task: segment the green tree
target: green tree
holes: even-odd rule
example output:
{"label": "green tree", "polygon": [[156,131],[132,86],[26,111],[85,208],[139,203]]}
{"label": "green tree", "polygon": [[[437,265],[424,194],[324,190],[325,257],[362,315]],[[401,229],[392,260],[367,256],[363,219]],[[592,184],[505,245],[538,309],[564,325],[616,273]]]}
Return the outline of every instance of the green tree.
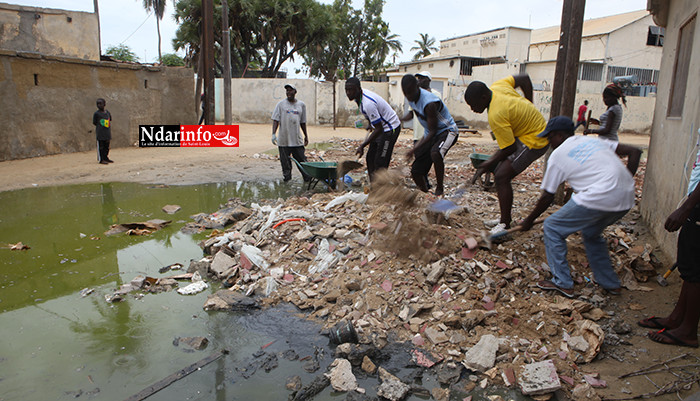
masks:
{"label": "green tree", "polygon": [[411,48],[410,51],[419,50],[414,54],[413,59],[416,60],[428,56],[433,52],[437,52],[439,50],[435,45],[436,41],[435,38],[431,37],[427,34],[420,33],[420,39],[413,42],[418,45]]}
{"label": "green tree", "polygon": [[[318,36],[324,35],[330,25],[330,19],[323,6],[314,0],[228,0],[231,42],[232,46],[231,56],[234,75],[238,75],[255,64],[260,64],[264,78],[276,76],[282,64],[307,46]],[[184,49],[188,55],[190,62],[194,63],[199,53],[201,25],[201,0],[181,0],[176,3],[175,19],[180,24],[173,43],[176,50]],[[215,5],[214,14],[214,34],[216,43],[222,44],[220,19],[221,7]]]}
{"label": "green tree", "polygon": [[328,9],[331,14],[332,25],[326,35],[317,37],[315,41],[302,53],[305,67],[310,75],[316,77],[322,77],[327,80],[344,79],[354,75],[366,76],[371,73],[377,77],[385,65],[385,61],[391,51],[400,52],[402,47],[397,35],[390,33],[388,25],[382,18],[384,0],[365,0],[364,6],[362,10],[353,9],[349,0],[336,0]]}
{"label": "green tree", "polygon": [[160,22],[164,15],[166,4],[166,0],[143,0],[143,6],[147,12],[153,12],[156,17],[157,30],[158,36],[158,60],[162,63],[161,45],[161,41]]}
{"label": "green tree", "polygon": [[134,52],[133,52],[129,46],[122,44],[114,46],[108,46],[106,50],[106,54],[117,60],[129,62],[139,62],[138,58]]}
{"label": "green tree", "polygon": [[170,53],[162,55],[161,59],[161,63],[164,65],[169,66],[185,66],[185,62],[184,62],[183,58],[174,53]]}

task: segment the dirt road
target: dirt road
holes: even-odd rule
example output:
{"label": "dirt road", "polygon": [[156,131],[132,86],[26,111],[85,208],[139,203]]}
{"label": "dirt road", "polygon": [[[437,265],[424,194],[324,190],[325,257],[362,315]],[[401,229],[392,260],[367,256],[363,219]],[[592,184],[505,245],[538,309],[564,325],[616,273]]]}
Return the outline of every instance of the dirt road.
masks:
{"label": "dirt road", "polygon": [[[0,162],[0,191],[12,190],[36,186],[47,186],[99,182],[133,182],[177,185],[216,182],[281,179],[279,161],[262,158],[254,158],[253,155],[275,150],[270,141],[271,125],[263,124],[240,124],[240,148],[118,148],[110,151],[110,158],[116,162],[108,165],[97,164],[95,151],[66,154],[11,161]],[[362,140],[365,135],[365,129],[339,128],[335,130],[327,126],[309,126],[309,135],[312,143],[324,142],[334,137]],[[485,131],[481,137],[472,135],[460,137],[460,145],[496,144]],[[621,141],[644,147],[648,146],[648,136],[621,135]],[[400,140],[410,141],[412,137],[409,130]]]}

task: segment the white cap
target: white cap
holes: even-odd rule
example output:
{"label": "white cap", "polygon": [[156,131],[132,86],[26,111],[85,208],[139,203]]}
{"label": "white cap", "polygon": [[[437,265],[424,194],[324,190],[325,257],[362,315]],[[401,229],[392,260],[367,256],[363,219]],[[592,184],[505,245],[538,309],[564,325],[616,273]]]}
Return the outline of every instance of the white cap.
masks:
{"label": "white cap", "polygon": [[294,90],[297,91],[296,87],[293,84],[289,83],[285,85],[284,88],[287,89],[289,88]]}
{"label": "white cap", "polygon": [[427,78],[432,81],[432,76],[430,72],[428,71],[421,71],[423,72],[416,73],[415,76],[422,76]]}

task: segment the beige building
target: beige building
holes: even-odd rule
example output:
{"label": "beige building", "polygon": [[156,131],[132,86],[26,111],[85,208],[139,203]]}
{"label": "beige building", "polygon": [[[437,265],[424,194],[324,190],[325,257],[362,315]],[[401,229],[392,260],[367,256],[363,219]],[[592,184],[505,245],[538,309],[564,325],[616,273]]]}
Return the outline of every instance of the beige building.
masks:
{"label": "beige building", "polygon": [[700,37],[698,33],[698,15],[700,4],[697,0],[648,0],[648,8],[654,16],[655,23],[665,28],[665,38],[658,84],[657,99],[653,117],[652,132],[641,205],[642,215],[667,254],[675,257],[677,233],[669,233],[664,230],[663,225],[668,215],[673,212],[685,197],[688,185],[688,175],[693,166],[700,141],[700,83],[697,73],[700,69]]}
{"label": "beige building", "polygon": [[46,55],[76,58],[99,61],[100,55],[99,21],[97,13],[93,13],[14,5],[0,2],[0,49],[18,52],[36,53]]}
{"label": "beige building", "polygon": [[[599,92],[616,77],[636,75],[638,84],[645,87],[636,89],[639,93],[630,93],[643,96],[654,90],[659,78],[659,68],[663,47],[664,29],[654,24],[651,14],[646,9],[600,18],[585,20],[583,26],[577,89],[582,93],[594,93]],[[522,70],[530,75],[534,83],[539,83],[546,91],[552,85],[558,49],[560,26],[532,30],[528,59]]]}

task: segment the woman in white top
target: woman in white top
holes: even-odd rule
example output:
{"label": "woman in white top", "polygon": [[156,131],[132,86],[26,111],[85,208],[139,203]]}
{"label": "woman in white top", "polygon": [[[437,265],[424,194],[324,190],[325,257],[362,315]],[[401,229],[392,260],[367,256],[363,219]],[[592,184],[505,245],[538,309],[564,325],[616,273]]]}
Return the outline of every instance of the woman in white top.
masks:
{"label": "woman in white top", "polygon": [[603,99],[606,106],[609,106],[604,113],[600,116],[600,120],[591,119],[590,123],[600,125],[599,129],[584,129],[584,135],[591,134],[598,134],[600,138],[619,142],[618,132],[622,119],[622,108],[617,99],[622,99],[622,103],[626,106],[626,99],[621,88],[615,84],[610,84],[603,90]]}

